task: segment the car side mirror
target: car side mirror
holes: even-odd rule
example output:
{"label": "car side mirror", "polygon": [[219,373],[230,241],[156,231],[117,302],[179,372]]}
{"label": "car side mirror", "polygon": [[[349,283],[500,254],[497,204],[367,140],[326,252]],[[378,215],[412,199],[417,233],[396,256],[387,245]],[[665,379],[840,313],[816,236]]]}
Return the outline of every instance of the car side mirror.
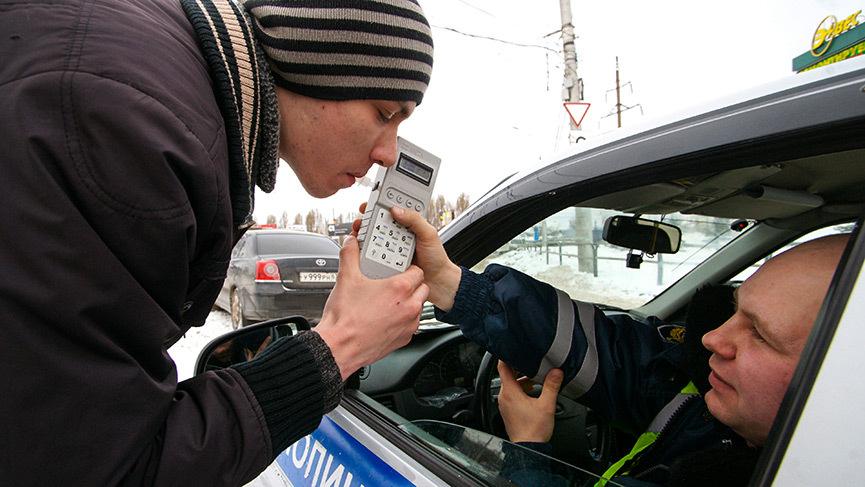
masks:
{"label": "car side mirror", "polygon": [[611,244],[651,254],[656,254],[660,253],[671,254],[678,252],[681,242],[681,231],[678,227],[668,224],[647,219],[623,215],[617,215],[608,218],[605,222],[603,232],[603,240]]}
{"label": "car side mirror", "polygon": [[301,316],[291,316],[257,323],[222,335],[209,342],[201,351],[196,361],[195,370],[195,375],[212,370],[218,370],[249,361],[256,357],[278,339],[288,336],[292,336],[300,331],[312,329],[309,322]]}

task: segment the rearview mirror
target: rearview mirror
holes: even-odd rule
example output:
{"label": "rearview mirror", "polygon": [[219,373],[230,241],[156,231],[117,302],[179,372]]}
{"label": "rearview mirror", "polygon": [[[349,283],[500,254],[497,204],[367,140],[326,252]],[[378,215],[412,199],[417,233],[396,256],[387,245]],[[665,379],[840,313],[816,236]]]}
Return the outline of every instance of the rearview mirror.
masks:
{"label": "rearview mirror", "polygon": [[648,254],[656,254],[660,253],[671,254],[678,252],[681,241],[681,230],[675,226],[647,219],[621,215],[609,217],[605,222],[603,232],[603,240],[611,244],[644,252]]}
{"label": "rearview mirror", "polygon": [[262,322],[235,330],[216,338],[206,345],[197,358],[195,369],[196,375],[206,371],[222,369],[252,360],[279,338],[293,335],[302,330],[311,330],[310,324],[306,319],[300,316],[291,316]]}

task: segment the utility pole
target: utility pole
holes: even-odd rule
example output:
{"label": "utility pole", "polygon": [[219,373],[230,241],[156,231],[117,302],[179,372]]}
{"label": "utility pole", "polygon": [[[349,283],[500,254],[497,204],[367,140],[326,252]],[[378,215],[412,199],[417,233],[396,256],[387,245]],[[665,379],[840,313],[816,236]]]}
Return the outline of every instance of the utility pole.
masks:
{"label": "utility pole", "polygon": [[[560,5],[564,59],[563,101],[574,102],[583,100],[583,91],[582,80],[578,77],[574,27],[572,21],[571,0],[560,0]],[[582,272],[591,273],[595,272],[592,241],[592,213],[590,209],[575,207],[574,221],[578,260],[578,270]],[[580,130],[571,120],[570,127],[569,139],[572,143],[577,140],[574,132]]]}
{"label": "utility pole", "polygon": [[[562,27],[561,29],[563,41],[564,62],[565,68],[564,73],[563,96],[563,101],[570,102],[582,101],[583,97],[582,90],[582,81],[579,77],[577,71],[577,61],[575,43],[575,37],[574,27],[572,23],[571,0],[560,0],[560,7]],[[571,126],[571,130],[579,130],[572,121]]]}
{"label": "utility pole", "polygon": [[[617,124],[618,128],[622,128],[622,114],[623,112],[633,108],[639,107],[642,115],[643,111],[642,105],[638,103],[631,106],[625,106],[621,100],[621,90],[623,86],[620,79],[620,69],[618,56],[615,57],[616,63],[616,87],[615,85],[616,98],[615,109],[601,118],[606,118],[615,114],[617,115]],[[626,86],[630,86],[632,95],[633,93],[633,84],[629,81],[623,85]],[[608,95],[612,91],[612,89],[606,92]]]}
{"label": "utility pole", "polygon": [[618,123],[618,128],[622,128],[622,120],[621,116],[622,112],[621,107],[621,97],[620,80],[620,76],[618,56],[616,56],[616,103]]}

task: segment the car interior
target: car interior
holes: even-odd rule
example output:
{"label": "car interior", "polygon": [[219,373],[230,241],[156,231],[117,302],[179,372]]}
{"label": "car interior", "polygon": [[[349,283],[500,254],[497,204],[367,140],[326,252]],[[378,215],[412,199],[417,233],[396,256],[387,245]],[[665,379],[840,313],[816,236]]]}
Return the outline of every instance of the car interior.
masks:
{"label": "car interior", "polygon": [[[799,150],[785,149],[783,158],[751,148],[748,158],[716,164],[675,164],[651,174],[621,174],[600,182],[590,181],[560,191],[542,205],[534,197],[513,204],[485,223],[497,230],[485,233],[486,242],[478,235],[445,244],[454,261],[479,273],[491,261],[513,266],[555,286],[572,284],[571,297],[598,304],[605,313],[627,313],[639,320],[651,316],[701,329],[700,334],[722,323],[733,310],[712,305],[753,272],[764,259],[787,246],[825,234],[852,232],[865,204],[865,150],[803,147]],[[431,309],[425,311],[420,331],[408,345],[360,371],[352,402],[407,430],[422,441],[447,443],[449,449],[433,448],[448,461],[465,464],[466,453],[433,429],[440,422],[485,432],[499,439],[508,439],[494,403],[498,388],[493,357],[464,337],[457,326],[436,322]],[[663,256],[611,245],[597,238],[592,243],[600,292],[580,296],[589,279],[569,281],[577,272],[572,224],[575,209],[591,209],[596,229],[602,220],[613,216],[640,217],[681,227],[683,245],[677,254]],[[554,456],[566,464],[598,474],[632,447],[634,438],[569,398],[560,396],[553,440]],[[603,302],[605,289],[622,290],[623,299]],[[628,268],[628,254],[639,253],[644,262],[640,268]],[[694,296],[698,290],[708,285],[716,286],[714,295]],[[622,278],[604,281],[607,270]],[[419,426],[434,439],[408,425]]]}

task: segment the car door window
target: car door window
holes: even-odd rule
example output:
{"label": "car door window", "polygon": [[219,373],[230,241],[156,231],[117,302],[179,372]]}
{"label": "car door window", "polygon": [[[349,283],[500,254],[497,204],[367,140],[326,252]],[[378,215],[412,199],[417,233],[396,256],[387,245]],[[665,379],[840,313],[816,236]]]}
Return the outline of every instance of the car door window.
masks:
{"label": "car door window", "polygon": [[[559,486],[582,485],[593,485],[600,479],[598,475],[560,461],[524,446],[510,442],[487,433],[451,423],[431,420],[418,420],[401,424],[400,428],[419,439],[453,461],[459,464],[490,485],[509,486],[523,486],[548,485]],[[617,482],[612,482],[607,485],[618,486]]]}
{"label": "car door window", "polygon": [[676,213],[664,216],[641,215],[642,217],[674,225],[682,229],[682,243],[677,254],[645,255],[639,270],[625,266],[628,249],[609,244],[601,239],[604,223],[608,217],[621,213],[601,209],[567,208],[528,228],[472,268],[476,272],[482,272],[487,265],[495,263],[509,266],[566,292],[574,299],[622,309],[631,309],[645,304],[690,271],[697,265],[740,234],[731,228],[734,220]]}

